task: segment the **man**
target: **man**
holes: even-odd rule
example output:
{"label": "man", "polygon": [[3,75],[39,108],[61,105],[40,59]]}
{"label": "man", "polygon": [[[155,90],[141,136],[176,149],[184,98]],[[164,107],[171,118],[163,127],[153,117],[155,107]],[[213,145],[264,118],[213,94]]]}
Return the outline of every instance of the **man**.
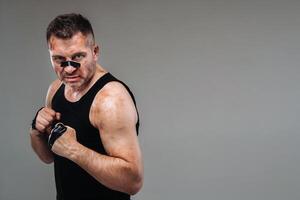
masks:
{"label": "man", "polygon": [[[79,14],[67,14],[58,16],[50,23],[47,29],[47,42],[53,68],[58,78],[49,86],[45,107],[38,111],[32,125],[30,132],[32,148],[41,160],[46,163],[54,163],[57,199],[62,200],[91,199],[104,199],[108,200],[121,199],[130,199],[130,195],[136,194],[141,189],[143,182],[143,168],[142,157],[137,137],[139,122],[138,116],[133,95],[125,84],[115,78],[97,63],[99,55],[99,48],[95,43],[94,35],[90,22]],[[50,133],[54,134],[53,127],[59,121],[66,126],[66,131],[49,146],[48,141]]]}

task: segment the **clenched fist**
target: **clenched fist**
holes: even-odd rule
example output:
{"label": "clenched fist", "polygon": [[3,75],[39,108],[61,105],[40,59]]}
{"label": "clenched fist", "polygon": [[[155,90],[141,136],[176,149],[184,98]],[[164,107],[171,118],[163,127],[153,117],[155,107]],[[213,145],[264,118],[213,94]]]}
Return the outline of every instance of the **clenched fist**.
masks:
{"label": "clenched fist", "polygon": [[72,152],[72,151],[77,144],[78,144],[76,136],[76,131],[72,127],[66,126],[64,126],[68,129],[57,139],[56,139],[51,149],[54,153],[60,156],[68,158]]}
{"label": "clenched fist", "polygon": [[46,107],[42,108],[37,114],[35,125],[36,129],[37,130],[41,133],[46,133],[50,134],[51,128],[52,125],[54,121],[59,121],[61,116],[61,114],[57,112],[50,108]]}

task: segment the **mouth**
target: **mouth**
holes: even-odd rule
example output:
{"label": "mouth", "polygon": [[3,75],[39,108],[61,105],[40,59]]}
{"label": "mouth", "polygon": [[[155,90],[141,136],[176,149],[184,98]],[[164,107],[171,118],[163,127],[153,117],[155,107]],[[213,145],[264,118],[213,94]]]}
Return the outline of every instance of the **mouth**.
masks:
{"label": "mouth", "polygon": [[81,78],[78,76],[65,76],[64,79],[68,82],[76,82]]}

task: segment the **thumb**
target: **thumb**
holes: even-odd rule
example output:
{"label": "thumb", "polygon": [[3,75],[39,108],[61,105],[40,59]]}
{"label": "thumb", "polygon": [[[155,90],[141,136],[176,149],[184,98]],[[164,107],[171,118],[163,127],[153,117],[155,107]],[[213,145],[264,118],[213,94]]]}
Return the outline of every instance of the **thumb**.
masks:
{"label": "thumb", "polygon": [[56,111],[55,117],[57,118],[55,119],[59,121],[61,118],[61,114],[57,112]]}

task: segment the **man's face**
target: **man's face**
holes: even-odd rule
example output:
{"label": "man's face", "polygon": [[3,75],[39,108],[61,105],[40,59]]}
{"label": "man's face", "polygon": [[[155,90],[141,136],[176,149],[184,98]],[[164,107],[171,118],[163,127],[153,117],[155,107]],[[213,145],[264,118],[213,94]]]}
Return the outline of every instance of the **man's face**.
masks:
{"label": "man's face", "polygon": [[[88,84],[94,74],[96,68],[96,64],[98,59],[98,47],[93,44],[91,36],[85,36],[79,32],[70,39],[61,39],[54,36],[51,36],[49,40],[49,49],[51,60],[52,65],[59,79],[65,83],[66,85],[71,87],[74,89],[84,89]],[[80,67],[76,68],[72,66],[61,67],[61,62],[68,61],[72,61],[80,63]]]}

